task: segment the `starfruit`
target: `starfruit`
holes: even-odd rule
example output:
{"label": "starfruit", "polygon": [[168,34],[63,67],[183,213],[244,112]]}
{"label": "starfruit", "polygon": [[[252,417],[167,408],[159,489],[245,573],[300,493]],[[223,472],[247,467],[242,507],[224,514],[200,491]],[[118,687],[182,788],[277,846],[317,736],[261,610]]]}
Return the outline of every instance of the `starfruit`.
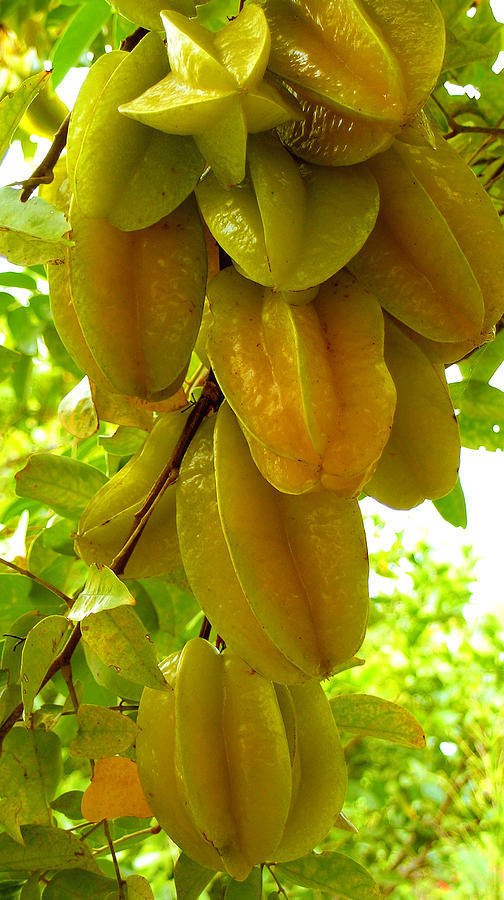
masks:
{"label": "starfruit", "polygon": [[118,106],[130,100],[165,76],[170,71],[164,45],[159,35],[150,32],[131,52],[114,51],[99,58],[91,68],[78,96],[71,115],[67,146],[68,169],[74,199],[83,215],[90,218],[105,218],[117,228],[128,231],[141,229],[152,225],[173,211],[193,190],[204,168],[204,161],[192,138],[179,135],[168,135],[127,118],[119,113]]}
{"label": "starfruit", "polygon": [[211,171],[204,177],[196,191],[202,214],[212,234],[246,277],[282,292],[294,303],[300,303],[313,298],[313,288],[341,269],[362,246],[373,229],[378,211],[379,197],[376,182],[366,169],[330,169],[298,163],[272,134],[251,136],[248,148],[248,173],[246,181],[226,192]]}
{"label": "starfruit", "polygon": [[[87,564],[109,565],[126,542],[136,522],[135,517],[170,457],[182,432],[188,411],[161,415],[148,435],[143,446],[94,496],[84,511],[80,520],[74,545],[79,555]],[[177,537],[175,511],[175,485],[169,485],[158,501],[126,566],[124,574],[126,578],[142,578],[173,573],[181,567],[181,561]]]}
{"label": "starfruit", "polygon": [[395,388],[383,356],[383,316],[378,301],[344,270],[322,285],[315,301],[301,307],[284,302],[281,295],[245,279],[230,266],[212,280],[208,291],[212,321],[208,330],[207,351],[221,389],[240,421],[256,463],[264,476],[279,490],[300,494],[319,484],[347,497],[355,496],[369,478],[390,435],[396,402]]}
{"label": "starfruit", "polygon": [[186,854],[208,869],[227,872],[234,880],[244,881],[254,865],[269,861],[285,861],[303,856],[325,837],[342,807],[348,780],[340,738],[327,698],[318,682],[288,687],[269,682],[227,648],[220,654],[209,644],[198,637],[188,642],[180,653],[168,658],[161,666],[168,688],[165,692],[145,688],[139,705],[136,750],[139,776],[146,798],[161,826]]}
{"label": "starfruit", "polygon": [[428,499],[437,499],[449,493],[456,484],[460,457],[460,440],[458,426],[444,373],[444,366],[431,362],[415,341],[411,340],[398,324],[386,316],[385,359],[397,389],[397,407],[390,437],[371,479],[364,487],[365,492],[386,505],[399,509],[409,509]]}
{"label": "starfruit", "polygon": [[205,293],[207,262],[205,239],[194,199],[190,197],[168,216],[148,228],[126,233],[114,228],[106,219],[86,219],[72,202],[70,214],[74,246],[69,249],[65,263],[57,270],[50,268],[53,304],[58,307],[57,328],[65,326],[62,339],[82,369],[94,381],[117,393],[152,400],[162,399],[175,393],[182,383],[199,328]]}
{"label": "starfruit", "polygon": [[199,149],[221,183],[227,188],[242,181],[245,174],[247,134],[267,130],[300,114],[296,103],[264,79],[271,41],[268,25],[262,7],[252,2],[221,30],[213,34],[196,21],[170,10],[163,10],[162,17],[166,33],[171,73],[131,101],[120,106],[120,112],[167,134],[193,135]]}
{"label": "starfruit", "polygon": [[264,7],[271,31],[272,41],[269,68],[300,105],[304,119],[284,124],[279,128],[280,137],[297,156],[314,163],[334,165],[347,165],[362,161],[386,149],[403,126],[410,121],[427,100],[441,71],[445,44],[444,20],[434,0],[265,0]]}
{"label": "starfruit", "polygon": [[214,433],[211,419],[201,426],[184,459],[177,488],[177,525],[183,564],[191,587],[206,616],[228,645],[264,676],[287,684],[326,677],[340,664],[353,656],[364,638],[368,612],[366,544],[358,502],[342,499],[327,490],[294,497],[277,491],[262,478],[249,453],[248,446],[228,405],[220,408]]}
{"label": "starfruit", "polygon": [[493,327],[504,311],[504,235],[498,215],[490,199],[470,169],[442,137],[436,136],[435,147],[422,146],[396,141],[393,147],[368,163],[380,186],[380,210],[376,226],[363,248],[349,263],[349,267],[359,280],[377,295],[387,311],[430,342],[440,343],[436,357],[441,361],[454,361],[489,338]]}

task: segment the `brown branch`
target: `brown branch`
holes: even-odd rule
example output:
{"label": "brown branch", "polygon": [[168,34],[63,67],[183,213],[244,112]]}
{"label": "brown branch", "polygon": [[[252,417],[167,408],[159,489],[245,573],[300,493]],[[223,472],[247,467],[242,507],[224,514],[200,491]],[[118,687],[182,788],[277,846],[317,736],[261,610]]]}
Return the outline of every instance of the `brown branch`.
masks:
{"label": "brown branch", "polygon": [[70,608],[73,604],[73,599],[51,584],[40,578],[30,571],[19,566],[0,557],[0,563],[12,569],[21,575],[25,575],[57,596]]}
{"label": "brown branch", "polygon": [[[76,624],[67,642],[60,653],[55,658],[46,673],[39,689],[40,690],[48,683],[55,674],[69,664],[72,656],[79,642],[81,635],[80,624]],[[21,717],[23,712],[23,705],[21,701],[15,708],[2,725],[0,729],[0,757],[2,752],[3,742],[6,735]]]}
{"label": "brown branch", "polygon": [[118,885],[118,900],[126,900],[125,890],[126,886],[126,882],[122,877],[117,859],[108,821],[105,819],[103,823],[105,834],[112,858]]}
{"label": "brown branch", "polygon": [[140,41],[148,32],[145,28],[139,27],[133,33],[128,36],[121,42],[120,49],[127,52],[131,52],[137,45]]}
{"label": "brown branch", "polygon": [[504,128],[496,126],[469,126],[458,123],[454,117],[445,109],[437,97],[433,93],[432,98],[445,117],[452,131],[444,136],[447,141],[461,133],[477,133],[490,135],[496,137],[504,137]]}
{"label": "brown branch", "polygon": [[54,178],[54,168],[67,142],[68,130],[70,119],[70,112],[60,126],[54,137],[53,142],[47,154],[43,160],[28,179],[21,183],[23,188],[20,198],[21,202],[25,202],[29,199],[36,188],[43,184],[50,184]]}
{"label": "brown branch", "polygon": [[188,418],[181,435],[172,454],[146,498],[140,510],[135,514],[133,526],[127,541],[111,562],[110,567],[118,577],[122,574],[155,507],[168,487],[176,482],[182,460],[200,424],[212,410],[216,410],[222,401],[223,396],[211,371],[206,381],[201,395]]}
{"label": "brown branch", "polygon": [[207,617],[205,616],[199,633],[199,637],[205,640],[209,639],[211,631],[211,624]]}

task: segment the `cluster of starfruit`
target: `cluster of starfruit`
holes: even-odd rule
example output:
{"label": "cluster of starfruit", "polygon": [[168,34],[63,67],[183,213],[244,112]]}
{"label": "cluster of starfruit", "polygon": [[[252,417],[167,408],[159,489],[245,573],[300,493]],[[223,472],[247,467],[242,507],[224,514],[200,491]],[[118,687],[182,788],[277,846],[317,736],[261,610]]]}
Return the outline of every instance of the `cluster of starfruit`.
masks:
{"label": "cluster of starfruit", "polygon": [[[228,649],[221,653],[199,638],[164,664],[167,692],[145,690],[139,709],[138,770],[153,812],[173,839],[200,864],[244,879],[257,862],[297,858],[322,840],[341,812],[347,778],[339,737],[320,681],[349,664],[363,641],[368,615],[368,560],[358,497],[362,491],[393,507],[406,508],[447,494],[455,485],[461,445],[443,368],[489,338],[504,309],[504,238],[499,217],[469,169],[421,112],[439,76],[444,52],[444,22],[434,0],[266,0],[248,3],[223,29],[213,33],[200,24],[192,0],[173,0],[168,10],[157,1],[113,0],[118,10],[148,31],[132,50],[111,51],[93,65],[71,115],[65,172],[52,192],[53,202],[68,210],[73,242],[63,263],[50,266],[51,301],[56,325],[70,353],[100,390],[149,404],[159,415],[142,448],[92,499],[81,520],[75,546],[86,563],[109,564],[120,551],[181,436],[190,411],[163,413],[163,403],[182,387],[193,349],[214,372],[226,402],[199,427],[183,459],[177,483],[167,486],[126,563],[124,577],[139,578],[170,573],[181,566],[206,617]],[[215,246],[231,264],[215,273]]]}

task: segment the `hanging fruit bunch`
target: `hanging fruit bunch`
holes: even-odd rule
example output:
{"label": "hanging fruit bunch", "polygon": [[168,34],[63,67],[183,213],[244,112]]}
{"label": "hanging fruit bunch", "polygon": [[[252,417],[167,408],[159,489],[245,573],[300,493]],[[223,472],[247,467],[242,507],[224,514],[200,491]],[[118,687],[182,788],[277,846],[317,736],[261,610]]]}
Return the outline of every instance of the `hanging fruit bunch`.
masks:
{"label": "hanging fruit bunch", "polygon": [[[358,497],[363,492],[398,510],[447,495],[456,483],[461,448],[443,368],[491,338],[504,309],[504,238],[497,212],[469,169],[421,111],[438,79],[444,54],[444,24],[434,0],[265,0],[241,5],[240,13],[215,33],[202,25],[191,2],[116,0],[117,9],[140,26],[133,49],[109,52],[92,66],[71,114],[66,159],[45,195],[69,216],[72,242],[63,259],[48,265],[53,316],[62,341],[99,393],[148,408],[157,418],[142,448],[92,498],[81,518],[75,547],[86,564],[106,565],[128,579],[169,574],[181,565],[220,650],[198,637],[162,664],[165,685],[145,688],[138,715],[137,759],[143,790],[159,823],[187,854],[204,866],[243,881],[257,863],[292,860],[314,849],[339,817],[345,796],[346,772],[338,731],[320,682],[350,664],[364,639],[368,614],[368,560]],[[210,371],[201,400],[188,409],[166,412],[168,400],[180,394],[194,348]]]}

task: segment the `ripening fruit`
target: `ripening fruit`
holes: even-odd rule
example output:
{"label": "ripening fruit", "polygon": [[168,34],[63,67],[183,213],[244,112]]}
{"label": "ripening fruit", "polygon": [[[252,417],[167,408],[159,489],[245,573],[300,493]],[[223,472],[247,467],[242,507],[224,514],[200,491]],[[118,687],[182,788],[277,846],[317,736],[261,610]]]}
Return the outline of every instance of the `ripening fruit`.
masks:
{"label": "ripening fruit", "polygon": [[443,365],[432,363],[417,344],[391,318],[386,316],[385,359],[397,389],[397,406],[391,435],[372,477],[364,488],[365,492],[386,505],[399,509],[409,509],[428,499],[437,499],[449,493],[456,484],[460,457],[460,439],[458,427],[445,377]]}
{"label": "ripening fruit", "polygon": [[[187,419],[188,411],[171,413],[159,417],[141,449],[95,494],[84,511],[80,520],[75,542],[76,551],[87,564],[109,565],[128,539],[135,522],[134,516],[142,506],[153,485],[171,456]],[[175,484],[167,487],[154,509],[136,546],[126,565],[124,574],[126,578],[142,578],[174,573],[181,565],[175,518]]]}
{"label": "ripening fruit", "polygon": [[144,688],[137,719],[140,730],[136,743],[139,777],[150,807],[162,827],[184,852],[205,867],[226,872],[239,882],[246,878],[254,865],[270,861],[286,861],[304,855],[324,838],[342,808],[347,780],[344,758],[337,728],[322,687],[315,682],[289,687],[268,682],[229,649],[219,654],[213,646],[198,638],[191,640],[180,653],[167,659],[162,667],[167,684],[166,692]]}
{"label": "ripening fruit", "polygon": [[[484,342],[493,338],[496,324],[504,313],[504,233],[501,220],[490,198],[471,169],[461,158],[449,143],[439,135],[434,135],[434,146],[395,144],[395,149],[411,174],[436,207],[439,215],[444,217],[476,280],[484,304],[483,319],[476,330],[464,340],[455,341],[451,338],[420,339],[421,346],[434,361],[449,363],[456,361]],[[453,254],[443,260],[447,272],[453,277]],[[429,245],[429,253],[432,257],[439,250]],[[423,304],[427,309],[430,302],[424,296]],[[457,303],[468,302],[467,298],[461,297]]]}
{"label": "ripening fruit", "polygon": [[390,435],[396,402],[396,391],[383,357],[383,314],[376,298],[356,283],[353,277],[343,270],[322,285],[314,302],[300,307],[285,302],[280,294],[245,280],[230,266],[212,280],[208,292],[211,314],[206,349],[222,391],[237,416],[250,445],[253,458],[266,479],[279,490],[298,494],[320,484],[345,497],[354,497],[369,478]]}
{"label": "ripening fruit", "polygon": [[[57,302],[68,331],[74,330],[74,345],[83,338],[98,370],[116,393],[152,400],[173,396],[182,383],[197,335],[203,307],[207,269],[205,238],[194,199],[190,197],[168,216],[148,228],[126,233],[115,228],[105,219],[87,219],[73,203],[70,216],[74,246],[69,249],[65,263],[56,277],[55,289],[61,291],[61,300]],[[80,355],[76,360],[93,381],[101,382],[96,372],[91,372]]]}
{"label": "ripening fruit", "polygon": [[333,170],[297,163],[273,134],[250,136],[247,155],[247,179],[227,192],[210,171],[197,187],[197,196],[202,214],[212,234],[244,275],[254,281],[282,292],[290,302],[301,303],[313,299],[314,293],[309,291],[341,269],[362,246],[373,229],[378,211],[379,195],[375,180],[365,168]]}
{"label": "ripening fruit", "polygon": [[177,527],[182,558],[189,583],[206,616],[228,645],[264,676],[285,683],[298,683],[313,678],[323,679],[355,654],[363,640],[368,617],[368,562],[361,514],[356,501],[340,499],[328,490],[293,497],[279,492],[263,479],[250,455],[248,446],[228,405],[223,405],[214,419],[203,423],[184,458],[177,486]]}
{"label": "ripening fruit", "polygon": [[167,134],[193,135],[198,148],[223,186],[227,188],[242,181],[245,174],[247,134],[268,130],[283,122],[300,116],[297,105],[288,95],[284,95],[264,77],[269,55],[271,39],[268,25],[262,7],[251,2],[221,30],[213,34],[196,21],[171,10],[163,10],[162,17],[166,35],[171,73],[130,102],[121,104],[120,112]]}
{"label": "ripening fruit", "polygon": [[403,126],[410,121],[427,100],[440,72],[444,54],[445,34],[442,14],[433,0],[265,0],[265,12],[270,26],[272,41],[269,68],[300,105],[305,118],[281,126],[278,130],[282,139],[295,155],[314,163],[330,165],[347,165],[362,161],[386,149]]}
{"label": "ripening fruit", "polygon": [[145,36],[131,52],[114,51],[99,58],[92,67],[80,91],[71,115],[67,146],[67,163],[74,199],[83,215],[90,218],[105,218],[117,228],[127,231],[138,230],[152,225],[173,211],[193,190],[204,168],[204,160],[190,137],[167,135],[127,118],[119,113],[118,106],[130,100],[168,74],[169,67],[164,44],[159,35],[151,33]]}

